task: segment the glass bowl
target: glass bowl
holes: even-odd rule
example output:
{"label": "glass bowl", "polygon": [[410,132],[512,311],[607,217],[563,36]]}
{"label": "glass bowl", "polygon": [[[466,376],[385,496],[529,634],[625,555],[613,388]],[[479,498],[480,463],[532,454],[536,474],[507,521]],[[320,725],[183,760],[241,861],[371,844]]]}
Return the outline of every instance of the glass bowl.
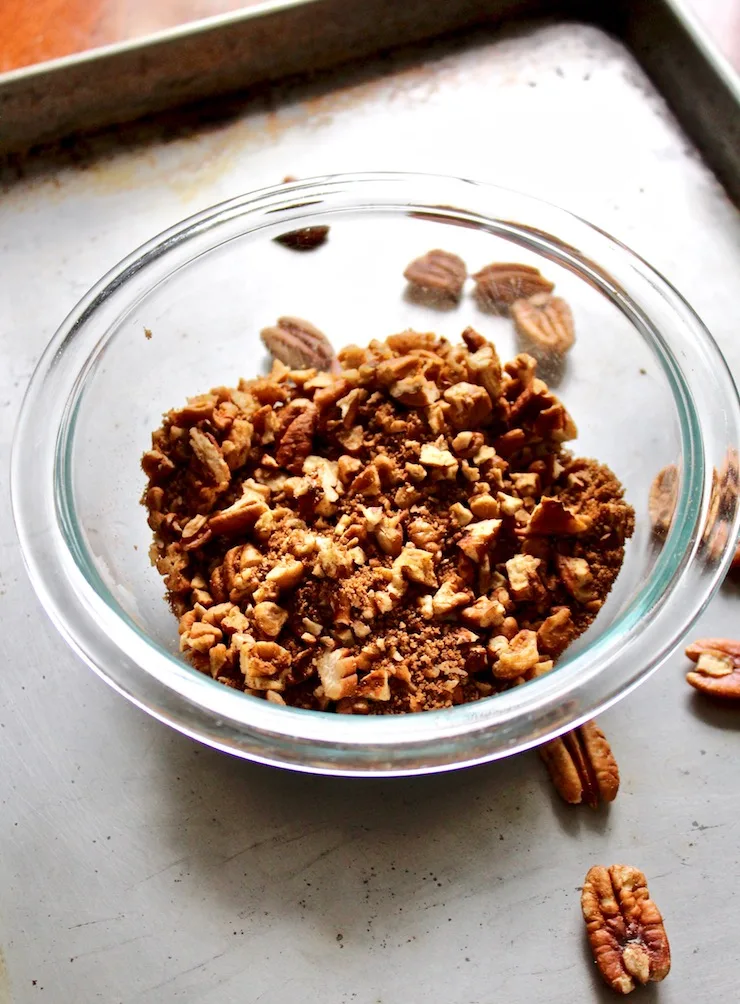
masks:
{"label": "glass bowl", "polygon": [[[45,608],[68,643],[113,687],[160,720],[214,747],[255,761],[328,774],[399,775],[445,770],[508,756],[573,727],[628,693],[664,660],[710,599],[727,569],[737,536],[736,492],[712,506],[712,477],[737,447],[740,415],[735,386],[718,348],[690,307],[652,268],[611,237],[559,209],[517,193],[466,180],[429,176],[370,174],[320,178],[250,193],[195,215],[141,247],[101,280],[76,307],[52,340],[33,375],[20,416],[12,463],[14,513],[31,580]],[[554,385],[580,428],[575,454],[596,457],[616,471],[636,512],[636,530],[614,589],[596,621],[550,674],[495,697],[446,710],[401,716],[351,716],[283,708],[227,688],[188,666],[178,652],[177,624],[163,598],[163,582],[147,558],[151,535],[139,500],[145,481],[138,462],[165,410],[206,389],[257,374],[268,364],[258,332],[283,314],[308,318],[339,346],[411,328],[436,331],[456,341],[469,323],[495,342],[503,359],[518,352],[510,319],[483,314],[469,292],[455,309],[441,310],[416,302],[406,289],[402,270],[411,259],[437,246],[461,254],[472,271],[491,261],[521,261],[539,266],[573,308],[578,339]],[[652,478],[667,464],[678,465],[679,487],[673,527],[663,540],[652,534],[647,504]],[[328,242],[309,253],[297,253],[272,240],[284,232],[322,223],[331,226]]]}

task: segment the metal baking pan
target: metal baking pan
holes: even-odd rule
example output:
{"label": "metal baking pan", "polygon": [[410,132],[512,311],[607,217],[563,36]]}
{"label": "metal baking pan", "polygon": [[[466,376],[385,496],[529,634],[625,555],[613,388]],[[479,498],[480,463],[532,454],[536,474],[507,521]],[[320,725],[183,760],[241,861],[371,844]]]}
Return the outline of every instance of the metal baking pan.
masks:
{"label": "metal baking pan", "polygon": [[419,0],[363,0],[273,0],[262,5],[188,24],[131,42],[117,44],[0,75],[0,153],[18,151],[68,135],[134,119],[208,97],[242,91],[259,84],[363,59],[385,50],[477,26],[498,26],[537,16],[570,18],[592,23],[618,36],[635,54],[733,197],[740,202],[740,85],[736,76],[677,0],[600,0],[447,0],[442,4]]}
{"label": "metal baking pan", "polygon": [[[738,871],[727,853],[738,811],[730,792],[737,786],[736,713],[690,698],[680,655],[601,719],[615,746],[625,787],[615,812],[586,817],[556,804],[535,757],[522,757],[448,777],[363,784],[362,790],[251,766],[199,748],[142,714],[93,679],[40,611],[25,575],[0,474],[0,620],[15,628],[3,635],[6,671],[0,674],[1,827],[0,1000],[158,1004],[323,1004],[327,1001],[445,1004],[609,1001],[577,947],[577,884],[590,860],[635,859],[646,872],[682,951],[654,1003],[737,999],[736,937],[740,901],[726,894]],[[732,89],[666,4],[634,0],[633,23],[614,6],[607,29],[573,6],[509,4],[504,30],[490,18],[450,36],[366,58],[360,33],[348,54],[336,40],[333,59],[344,64],[309,80],[293,78],[188,111],[101,133],[0,167],[0,458],[4,465],[24,386],[51,333],[86,290],[132,249],[198,209],[279,181],[288,172],[304,178],[333,171],[435,171],[520,188],[573,209],[636,249],[689,297],[740,378],[736,278],[740,271],[740,216],[685,132],[698,140],[730,186],[739,177]],[[692,637],[735,636],[739,589],[729,581],[706,610]],[[453,32],[456,0],[427,0],[428,9],[395,0],[406,11]],[[27,144],[81,127],[75,115],[52,126],[22,117]],[[310,66],[320,44],[295,35],[283,43],[295,66]],[[436,312],[429,325],[454,339],[469,320],[464,311]],[[384,333],[428,315],[402,299],[399,279],[398,313],[383,323]],[[96,58],[84,66],[91,103],[105,64]],[[150,86],[158,109],[175,102],[164,80]],[[342,298],[332,274],[319,282],[316,297]],[[343,17],[361,16],[352,7],[381,8],[377,0],[345,0]],[[56,73],[33,86],[62,94],[64,74]],[[114,118],[134,114],[120,81]],[[352,303],[347,304],[347,341],[355,338]],[[595,372],[606,393],[616,374]],[[286,292],[285,312],[304,311]],[[198,89],[179,91],[178,101],[197,99]],[[269,72],[279,74],[274,40]],[[661,90],[683,121],[668,112]],[[112,118],[97,108],[97,125]],[[323,326],[323,310],[308,315]]]}

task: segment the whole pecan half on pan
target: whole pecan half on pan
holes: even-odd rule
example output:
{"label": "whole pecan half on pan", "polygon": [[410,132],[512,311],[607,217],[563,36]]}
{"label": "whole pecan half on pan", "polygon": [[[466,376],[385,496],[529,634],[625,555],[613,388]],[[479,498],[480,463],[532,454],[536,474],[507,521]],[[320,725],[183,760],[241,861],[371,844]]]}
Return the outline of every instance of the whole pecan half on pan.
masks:
{"label": "whole pecan half on pan", "polygon": [[571,309],[564,299],[545,293],[540,293],[528,298],[515,300],[509,309],[518,334],[542,352],[561,355],[571,348],[575,340],[575,330]]}
{"label": "whole pecan half on pan", "polygon": [[550,293],[555,285],[545,278],[536,267],[518,263],[492,263],[485,266],[472,276],[476,283],[475,295],[482,308],[504,313],[516,300],[526,299],[539,293]]}
{"label": "whole pecan half on pan", "polygon": [[324,333],[309,322],[301,318],[284,316],[280,318],[274,326],[264,328],[261,332],[261,338],[271,355],[291,368],[314,368],[321,371],[337,372],[338,365],[333,347]]}
{"label": "whole pecan half on pan", "polygon": [[686,648],[686,656],[697,664],[695,670],[689,671],[686,677],[688,683],[702,693],[724,700],[740,701],[740,641],[720,638],[697,639]]}
{"label": "whole pecan half on pan", "polygon": [[310,251],[323,245],[328,240],[329,227],[321,225],[303,228],[281,234],[273,239],[277,243],[291,250],[302,252]]}
{"label": "whole pecan half on pan", "polygon": [[404,276],[412,286],[422,290],[456,302],[459,300],[467,275],[467,268],[463,260],[455,254],[439,249],[434,249],[411,262],[404,271]]}
{"label": "whole pecan half on pan", "polygon": [[605,735],[595,722],[591,721],[539,747],[539,753],[549,772],[555,788],[564,800],[570,804],[586,804],[595,809],[600,802],[610,802],[615,799],[619,788],[619,773],[618,766]]}
{"label": "whole pecan half on pan", "polygon": [[632,866],[616,864],[609,867],[595,866],[588,871],[582,892],[581,905],[587,928],[587,935],[594,958],[603,978],[613,990],[622,995],[630,993],[636,985],[664,979],[670,970],[670,949],[661,914],[649,895],[645,874]]}

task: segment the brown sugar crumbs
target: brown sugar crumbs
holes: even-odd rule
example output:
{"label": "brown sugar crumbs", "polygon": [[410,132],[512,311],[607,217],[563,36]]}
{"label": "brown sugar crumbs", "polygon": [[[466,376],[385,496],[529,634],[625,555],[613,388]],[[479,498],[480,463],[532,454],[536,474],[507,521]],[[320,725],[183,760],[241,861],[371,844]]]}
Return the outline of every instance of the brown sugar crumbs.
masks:
{"label": "brown sugar crumbs", "polygon": [[192,665],[224,684],[278,704],[349,713],[400,713],[442,708],[491,696],[549,671],[566,647],[589,626],[603,604],[620,569],[635,518],[616,476],[598,461],[574,458],[563,446],[577,434],[569,413],[536,373],[536,360],[525,354],[502,366],[493,345],[469,328],[458,345],[432,334],[408,331],[340,352],[338,372],[291,368],[276,361],[269,376],[214,389],[167,413],[141,463],[149,481],[143,498],[154,537],[151,553],[179,622],[181,649]]}

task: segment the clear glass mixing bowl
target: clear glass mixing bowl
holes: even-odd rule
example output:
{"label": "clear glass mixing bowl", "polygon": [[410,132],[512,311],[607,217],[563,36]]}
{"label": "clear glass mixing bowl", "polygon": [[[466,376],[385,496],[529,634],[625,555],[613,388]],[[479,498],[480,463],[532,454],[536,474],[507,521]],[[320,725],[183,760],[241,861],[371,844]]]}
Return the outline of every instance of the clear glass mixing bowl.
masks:
{"label": "clear glass mixing bowl", "polygon": [[[30,383],[17,430],[12,473],[15,518],[32,582],[51,618],[68,642],[112,686],[158,719],[212,746],[261,762],[332,774],[409,774],[449,769],[513,754],[574,726],[629,692],[663,661],[712,596],[729,563],[738,528],[735,497],[710,512],[712,473],[739,443],[740,413],[734,384],[716,344],[680,295],[647,264],[607,235],[561,210],[519,194],[466,180],[410,175],[355,175],[320,178],[250,193],[204,211],[155,238],[106,275],[77,306],[51,341]],[[411,258],[438,246],[456,252],[474,270],[493,260],[537,264],[574,308],[578,339],[556,386],[580,428],[574,452],[606,461],[621,478],[638,517],[616,587],[595,623],[552,673],[502,695],[448,710],[403,716],[345,716],[278,707],[232,690],[191,669],[178,654],[177,624],[163,599],[163,582],[148,561],[150,534],[139,499],[145,481],[138,463],[163,412],[196,393],[258,373],[267,363],[258,332],[282,314],[308,318],[339,346],[410,328],[436,331],[455,340],[469,323],[495,342],[503,359],[517,352],[511,321],[481,312],[470,294],[454,309],[440,312],[407,296],[402,271]],[[671,462],[680,468],[679,494],[672,529],[663,542],[652,535],[646,501],[655,472]],[[331,225],[328,243],[309,253],[296,253],[272,241],[280,233],[319,223]],[[707,530],[724,544],[709,549],[701,541]]]}

